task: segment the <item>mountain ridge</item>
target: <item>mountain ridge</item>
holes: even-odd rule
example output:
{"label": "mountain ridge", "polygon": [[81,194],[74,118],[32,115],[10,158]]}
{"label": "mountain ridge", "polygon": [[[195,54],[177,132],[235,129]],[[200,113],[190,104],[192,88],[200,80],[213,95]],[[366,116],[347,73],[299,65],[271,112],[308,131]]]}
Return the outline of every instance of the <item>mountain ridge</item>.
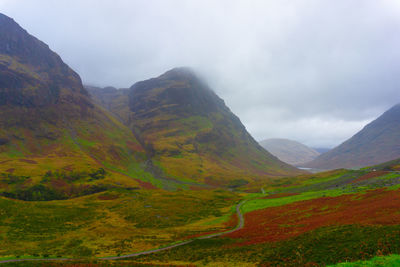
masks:
{"label": "mountain ridge", "polygon": [[0,193],[27,200],[39,200],[62,199],[95,192],[109,187],[117,186],[116,180],[128,187],[140,187],[141,179],[149,180],[151,175],[145,171],[142,165],[146,160],[143,149],[128,128],[115,119],[106,111],[95,105],[84,88],[78,74],[68,67],[56,53],[50,50],[46,44],[31,35],[13,20],[5,15],[0,15],[0,142],[0,189]]}
{"label": "mountain ridge", "polygon": [[307,164],[306,167],[326,169],[363,167],[377,164],[395,159],[400,157],[400,135],[398,134],[400,131],[400,104],[396,104],[385,112],[375,120],[368,124],[360,131],[346,141]]}
{"label": "mountain ridge", "polygon": [[[280,161],[262,148],[251,136],[240,121],[206,83],[199,78],[192,69],[185,67],[172,69],[157,77],[135,83],[130,89],[114,90],[87,88],[99,103],[110,110],[135,132],[137,136],[141,136],[153,159],[167,175],[199,181],[212,185],[223,185],[230,186],[231,180],[244,184],[262,177],[271,177],[299,173],[298,170]],[[237,155],[250,153],[249,159]]]}
{"label": "mountain ridge", "polygon": [[316,158],[320,153],[311,148],[304,145],[299,142],[292,140],[280,138],[269,138],[271,139],[266,139],[259,142],[261,146],[262,146],[266,149],[271,153],[276,156],[281,160],[287,163],[295,166],[299,166],[312,160]]}

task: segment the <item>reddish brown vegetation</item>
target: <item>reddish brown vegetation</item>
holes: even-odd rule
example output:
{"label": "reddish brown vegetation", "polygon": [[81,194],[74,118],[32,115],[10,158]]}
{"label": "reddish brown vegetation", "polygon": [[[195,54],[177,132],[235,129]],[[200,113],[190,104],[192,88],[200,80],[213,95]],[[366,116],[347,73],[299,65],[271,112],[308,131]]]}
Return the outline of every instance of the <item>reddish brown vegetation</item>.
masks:
{"label": "reddish brown vegetation", "polygon": [[72,172],[74,170],[73,165],[68,165],[62,168],[64,169],[64,170]]}
{"label": "reddish brown vegetation", "polygon": [[119,196],[117,195],[113,195],[108,194],[104,195],[98,196],[98,199],[103,200],[113,200],[119,198]]}
{"label": "reddish brown vegetation", "polygon": [[138,143],[137,142],[127,141],[126,143],[127,147],[133,151],[143,152],[145,151],[142,146]]}
{"label": "reddish brown vegetation", "polygon": [[201,232],[191,235],[183,237],[182,240],[185,240],[197,238],[203,236],[219,233],[222,231],[219,230],[213,230],[215,231]]}
{"label": "reddish brown vegetation", "polygon": [[224,226],[228,229],[233,229],[238,223],[238,218],[236,213],[235,213],[231,215],[230,219],[226,222],[225,221]]}
{"label": "reddish brown vegetation", "polygon": [[364,194],[345,195],[337,197],[326,197],[310,200],[297,202],[283,206],[269,208],[255,211],[245,214],[245,224],[244,228],[228,235],[229,237],[243,239],[242,245],[284,240],[324,226],[353,224],[368,225],[397,225],[400,221],[400,190],[388,191],[381,189],[368,191]]}
{"label": "reddish brown vegetation", "polygon": [[51,179],[51,184],[53,188],[57,188],[58,189],[70,187],[67,182],[61,179],[53,179],[52,181]]}
{"label": "reddish brown vegetation", "polygon": [[139,183],[140,187],[144,188],[145,189],[158,189],[157,187],[152,184],[148,182],[142,181],[138,179],[135,180]]}
{"label": "reddish brown vegetation", "polygon": [[355,183],[359,182],[373,178],[377,177],[382,176],[388,173],[389,172],[381,171],[373,171],[375,172],[370,172],[358,178],[351,182],[351,183]]}
{"label": "reddish brown vegetation", "polygon": [[[236,227],[238,223],[238,221],[237,214],[235,213],[231,215],[229,220],[223,224],[223,225],[226,230],[230,230]],[[214,230],[216,231],[202,232],[188,236],[185,237],[185,239],[197,238],[197,237],[214,234],[217,233],[223,232],[223,230]]]}
{"label": "reddish brown vegetation", "polygon": [[278,198],[292,196],[300,194],[298,193],[278,193],[280,194],[275,194],[264,197],[262,198],[265,199],[273,199]]}
{"label": "reddish brown vegetation", "polygon": [[[49,262],[45,262],[40,266],[47,267],[57,267],[61,266],[66,267],[97,267],[112,266],[116,266],[113,264],[109,262],[111,261],[105,261],[101,263],[76,263],[56,262],[51,263]],[[151,266],[158,266],[179,267],[196,267],[196,265],[189,264],[189,265],[184,264],[186,265],[165,264],[160,264],[162,263],[155,265],[151,264]],[[132,266],[132,264],[128,259],[127,263],[120,260],[117,260],[118,266]],[[140,262],[136,262],[135,261],[134,266],[150,266],[150,264],[145,262],[141,263]]]}
{"label": "reddish brown vegetation", "polygon": [[19,161],[26,163],[33,164],[37,164],[37,162],[33,160],[23,159],[19,159]]}
{"label": "reddish brown vegetation", "polygon": [[190,186],[190,190],[206,190],[206,188],[205,187],[197,186]]}

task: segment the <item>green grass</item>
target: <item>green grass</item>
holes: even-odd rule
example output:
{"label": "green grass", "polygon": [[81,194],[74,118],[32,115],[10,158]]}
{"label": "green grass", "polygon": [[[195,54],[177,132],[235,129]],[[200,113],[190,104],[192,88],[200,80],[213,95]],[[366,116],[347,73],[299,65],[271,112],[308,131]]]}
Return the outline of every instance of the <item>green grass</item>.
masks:
{"label": "green grass", "polygon": [[333,197],[342,195],[346,193],[355,193],[353,192],[346,192],[340,189],[335,190],[325,190],[312,192],[308,192],[302,193],[298,195],[284,197],[271,199],[253,199],[246,202],[242,207],[242,208],[245,213],[257,210],[266,208],[286,205],[294,202],[312,199],[322,197]]}
{"label": "green grass", "polygon": [[329,265],[329,267],[373,267],[380,266],[391,267],[395,267],[400,266],[400,255],[394,254],[392,255],[375,257],[369,260],[352,262],[340,263],[333,265]]}
{"label": "green grass", "polygon": [[75,138],[77,139],[76,141],[81,145],[85,147],[92,147],[96,146],[97,142],[90,141],[86,139],[79,138]]}
{"label": "green grass", "polygon": [[284,241],[244,246],[239,246],[235,245],[235,240],[227,238],[197,240],[185,246],[149,255],[131,258],[132,263],[149,262],[162,262],[181,261],[194,263],[202,266],[214,262],[224,262],[221,265],[229,266],[239,262],[249,262],[263,266],[324,266],[342,261],[354,261],[362,259],[369,259],[374,257],[379,253],[400,253],[400,245],[399,226],[368,226],[346,225],[340,226],[324,227],[301,235],[292,239]]}
{"label": "green grass", "polygon": [[184,240],[186,236],[216,230],[225,230],[225,226],[218,222],[209,225],[203,222],[213,220],[217,217],[224,217],[231,214],[229,209],[239,198],[231,192],[203,191],[194,192],[190,191],[167,192],[160,190],[145,191],[139,190],[129,190],[121,188],[106,192],[68,200],[32,202],[19,201],[0,197],[0,257],[14,258],[27,256],[36,257],[44,257],[48,254],[57,256],[78,258],[96,256],[107,256],[132,253],[138,251],[147,250]]}
{"label": "green grass", "polygon": [[207,222],[203,225],[213,225],[223,223],[228,221],[232,215],[233,214],[236,212],[236,205],[235,205],[230,208],[230,212],[225,214],[224,215],[219,217],[212,221],[208,222]]}

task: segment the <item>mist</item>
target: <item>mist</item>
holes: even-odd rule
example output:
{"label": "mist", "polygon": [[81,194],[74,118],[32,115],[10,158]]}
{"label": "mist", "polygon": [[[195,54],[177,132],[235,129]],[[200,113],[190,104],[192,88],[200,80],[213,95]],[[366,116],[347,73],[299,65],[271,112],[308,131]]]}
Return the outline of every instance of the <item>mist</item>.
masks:
{"label": "mist", "polygon": [[252,135],[258,140],[276,137],[293,139],[315,147],[333,147],[346,140],[383,112],[400,101],[400,2],[395,0],[302,0],[294,1],[284,0],[266,1],[222,0],[218,1],[152,0],[141,1],[116,0],[112,1],[98,0],[0,0],[0,12],[13,18],[30,33],[45,42],[68,64],[79,73],[86,84],[124,88],[129,87],[135,82],[157,76],[174,67],[189,66],[199,73],[241,120]]}

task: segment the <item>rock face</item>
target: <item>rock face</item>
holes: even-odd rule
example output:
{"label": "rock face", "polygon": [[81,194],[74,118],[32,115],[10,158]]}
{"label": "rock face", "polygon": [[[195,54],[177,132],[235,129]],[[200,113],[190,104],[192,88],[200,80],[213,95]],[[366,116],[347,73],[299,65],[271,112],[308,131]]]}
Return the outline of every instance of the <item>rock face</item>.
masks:
{"label": "rock face", "polygon": [[367,125],[358,133],[337,147],[323,154],[310,163],[306,164],[309,167],[321,169],[350,168],[354,168],[375,165],[384,162],[399,158],[400,156],[400,104],[397,104],[371,123]]}
{"label": "rock face", "polygon": [[[0,13],[0,163],[0,177],[6,177],[10,173],[24,177],[35,177],[34,181],[40,181],[40,177],[49,171],[60,173],[75,171],[89,173],[94,169],[105,168],[134,173],[134,170],[144,173],[139,163],[146,161],[144,150],[128,128],[113,118],[110,113],[101,109],[95,105],[82,85],[79,75],[67,66],[56,53],[50,50],[48,46],[29,34],[10,18]],[[83,187],[77,191],[88,189]],[[0,187],[0,193],[4,188]]]}
{"label": "rock face", "polygon": [[158,77],[134,84],[129,90],[129,106],[131,114],[127,123],[140,137],[148,150],[150,150],[153,158],[168,175],[217,185],[229,185],[233,181],[257,179],[268,177],[299,173],[296,169],[280,161],[262,148],[250,135],[237,117],[231,112],[222,99],[217,96],[190,68],[175,68]]}
{"label": "rock face", "polygon": [[4,128],[20,127],[37,128],[43,121],[54,124],[62,120],[75,118],[83,116],[93,111],[93,105],[81,82],[80,76],[67,66],[56,53],[50,50],[48,46],[25,31],[12,19],[0,13],[0,116],[0,126]]}
{"label": "rock face", "polygon": [[260,145],[277,157],[281,160],[285,162],[294,166],[301,166],[303,164],[311,161],[321,154],[317,152],[317,151],[300,143],[299,142],[287,139],[274,138],[272,139],[267,139],[260,142]]}
{"label": "rock face", "polygon": [[0,13],[0,105],[15,105],[29,107],[44,106],[60,102],[74,102],[88,105],[89,103],[85,97],[87,93],[83,87],[79,76],[64,63],[59,56],[50,50],[48,46],[29,34],[10,18]]}
{"label": "rock face", "polygon": [[[243,185],[253,180],[276,176],[298,174],[298,170],[280,161],[260,147],[247,132],[237,117],[231,113],[222,100],[188,69],[174,69],[157,78],[137,83],[129,89],[104,88],[100,90],[89,87],[93,100],[82,84],[80,77],[71,69],[45,44],[29,34],[10,18],[0,14],[0,163],[0,177],[8,177],[11,173],[20,177],[32,177],[32,187],[39,181],[41,190],[51,198],[55,195],[65,197],[84,192],[92,192],[109,185],[154,187],[175,188],[185,185],[209,184],[235,187]],[[89,174],[100,180],[95,188],[80,181],[76,187],[68,187],[74,180]],[[17,191],[23,188],[19,185],[0,189],[0,193],[7,193],[22,197],[34,191],[36,187],[28,192]],[[107,172],[110,177],[108,182],[102,181]],[[65,189],[61,193],[57,191],[57,185]],[[96,103],[102,105],[105,109],[100,108]],[[145,184],[150,181],[153,185]],[[7,192],[13,188],[14,192]]]}
{"label": "rock face", "polygon": [[250,135],[240,121],[229,109],[221,99],[189,68],[175,68],[158,77],[136,83],[129,89],[112,89],[87,87],[96,102],[109,110],[125,124],[131,128],[157,167],[168,177],[215,185],[235,187],[245,184],[252,180],[297,174],[301,172],[282,162],[262,148]]}

